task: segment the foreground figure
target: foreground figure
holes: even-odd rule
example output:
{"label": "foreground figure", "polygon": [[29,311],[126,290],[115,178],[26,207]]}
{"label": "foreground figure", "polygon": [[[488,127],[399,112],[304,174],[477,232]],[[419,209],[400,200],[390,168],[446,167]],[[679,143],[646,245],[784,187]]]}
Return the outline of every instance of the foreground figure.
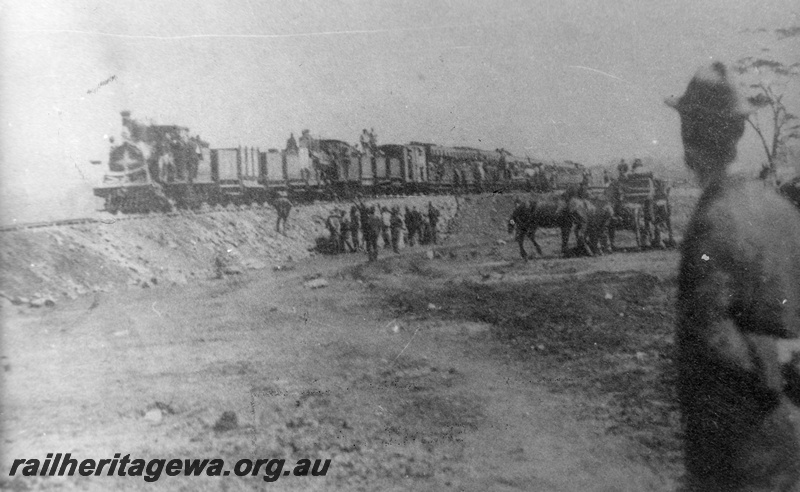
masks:
{"label": "foreground figure", "polygon": [[724,64],[716,63],[696,73],[683,97],[666,101],[679,112],[686,163],[698,176],[703,192],[688,228],[683,247],[679,279],[677,343],[678,392],[685,430],[685,459],[689,490],[716,491],[769,490],[800,491],[800,264],[800,215],[789,203],[761,183],[740,181],[727,175],[726,168],[736,157],[736,145],[743,133],[748,109],[727,76]]}

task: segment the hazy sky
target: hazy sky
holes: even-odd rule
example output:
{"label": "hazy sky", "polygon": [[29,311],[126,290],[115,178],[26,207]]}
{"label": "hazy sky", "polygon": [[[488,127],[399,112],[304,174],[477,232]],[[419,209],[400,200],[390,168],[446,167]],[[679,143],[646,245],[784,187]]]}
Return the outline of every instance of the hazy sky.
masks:
{"label": "hazy sky", "polygon": [[[185,125],[216,147],[243,145],[282,148],[289,133],[308,128],[316,135],[356,142],[362,128],[374,127],[382,143],[403,143],[413,140],[488,148],[504,147],[516,154],[545,159],[571,159],[590,165],[639,156],[679,165],[681,154],[677,114],[663,104],[664,97],[682,93],[696,68],[713,57],[729,62],[769,47],[783,62],[797,62],[800,38],[779,41],[770,33],[753,34],[743,30],[800,25],[795,1],[545,1],[194,1],[188,0],[120,2],[20,0],[0,3],[0,116],[2,120],[0,167],[3,201],[2,222],[91,214],[96,206],[90,188],[98,184],[104,169],[88,164],[92,159],[107,161],[107,135],[119,135],[119,110],[129,109],[138,120]],[[757,169],[764,157],[750,130],[740,149],[741,167]]]}

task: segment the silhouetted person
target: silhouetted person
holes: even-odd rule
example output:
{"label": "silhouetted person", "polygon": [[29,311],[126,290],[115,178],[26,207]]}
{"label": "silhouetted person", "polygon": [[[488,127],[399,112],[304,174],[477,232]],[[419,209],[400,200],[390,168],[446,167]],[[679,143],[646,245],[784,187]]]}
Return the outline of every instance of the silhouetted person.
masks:
{"label": "silhouetted person", "polygon": [[690,491],[800,490],[800,289],[800,213],[760,182],[749,182],[727,175],[727,167],[735,160],[737,143],[743,134],[749,108],[727,76],[725,65],[718,62],[698,71],[682,97],[666,101],[679,112],[686,165],[696,173],[703,190],[685,235],[679,276],[678,319],[676,338],[679,400],[685,432],[685,461]]}

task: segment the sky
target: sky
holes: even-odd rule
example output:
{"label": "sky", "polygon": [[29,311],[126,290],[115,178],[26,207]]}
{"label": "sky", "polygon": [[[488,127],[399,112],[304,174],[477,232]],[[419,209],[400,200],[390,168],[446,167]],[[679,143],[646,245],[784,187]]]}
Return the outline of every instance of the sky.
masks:
{"label": "sky", "polygon": [[[246,146],[283,147],[288,136],[308,127],[314,135],[356,142],[362,128],[374,128],[380,143],[419,141],[493,149],[503,147],[516,155],[549,160],[571,160],[594,166],[638,156],[679,168],[682,157],[677,114],[663,103],[665,97],[682,94],[695,69],[714,59],[731,62],[748,55],[768,54],[786,63],[800,62],[800,37],[778,41],[773,29],[800,24],[800,9],[793,0],[757,1],[700,0],[540,1],[371,1],[139,0],[122,7],[118,1],[8,0],[0,3],[0,174],[2,223],[93,216],[100,205],[90,191],[100,183],[108,155],[108,136],[120,135],[120,110],[127,109],[140,121],[187,126],[214,147]],[[750,129],[740,145],[738,168],[757,171],[765,156]],[[792,85],[786,98],[791,110],[800,108],[800,90]]]}

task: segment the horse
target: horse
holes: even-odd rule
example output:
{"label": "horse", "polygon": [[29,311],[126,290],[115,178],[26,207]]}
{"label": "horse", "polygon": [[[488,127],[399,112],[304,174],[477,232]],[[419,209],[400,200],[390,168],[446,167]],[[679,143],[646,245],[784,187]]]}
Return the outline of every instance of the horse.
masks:
{"label": "horse", "polygon": [[614,207],[606,200],[595,198],[583,198],[573,197],[570,201],[568,207],[572,216],[572,222],[575,227],[575,239],[577,243],[576,250],[578,254],[585,254],[589,256],[601,255],[605,252],[610,253],[614,251],[614,226],[612,222],[614,215]]}
{"label": "horse", "polygon": [[508,234],[513,233],[516,229],[516,240],[519,246],[521,257],[527,261],[528,255],[524,247],[524,241],[526,237],[532,241],[537,252],[541,257],[542,251],[535,238],[536,230],[540,228],[557,228],[561,230],[562,246],[562,254],[567,255],[568,241],[572,226],[572,219],[568,207],[568,201],[561,197],[556,197],[549,199],[532,200],[528,203],[518,202],[508,221]]}

